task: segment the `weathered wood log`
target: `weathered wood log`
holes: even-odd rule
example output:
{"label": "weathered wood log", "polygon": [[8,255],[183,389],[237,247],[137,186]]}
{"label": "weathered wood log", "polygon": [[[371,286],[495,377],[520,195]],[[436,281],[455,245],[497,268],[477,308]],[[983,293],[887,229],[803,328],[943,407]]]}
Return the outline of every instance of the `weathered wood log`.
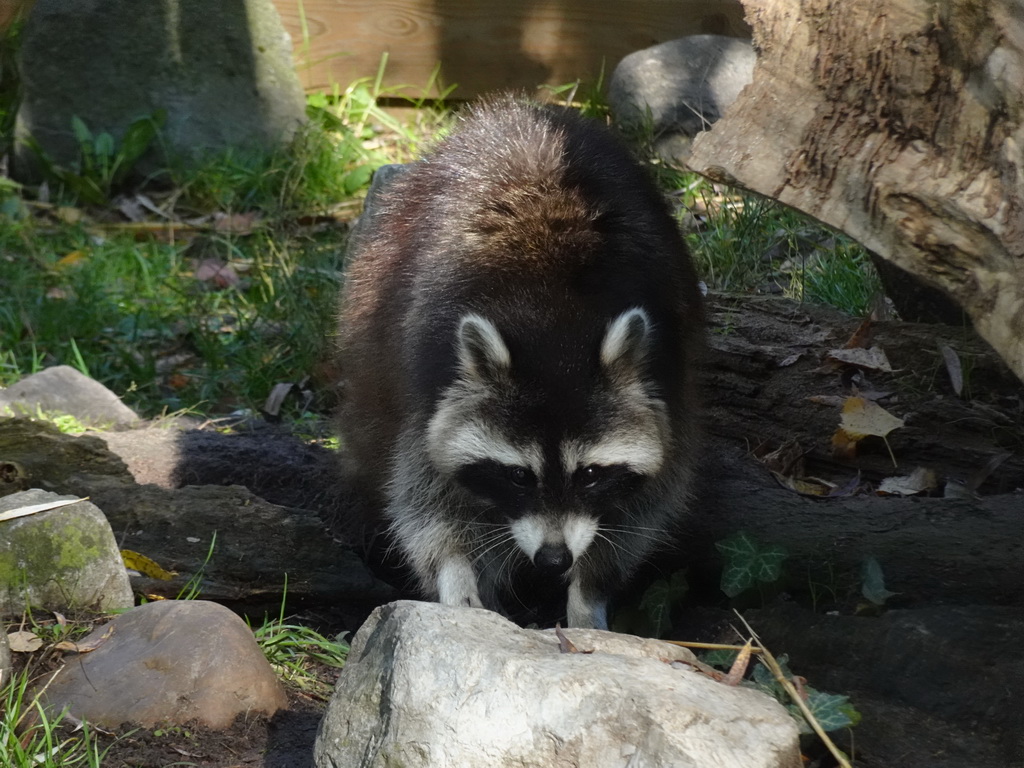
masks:
{"label": "weathered wood log", "polygon": [[[709,349],[703,386],[707,433],[749,453],[772,451],[788,441],[799,444],[807,473],[842,485],[861,472],[862,479],[874,484],[889,476],[908,474],[919,466],[935,472],[940,485],[948,481],[973,486],[984,495],[1003,494],[1024,487],[1024,388],[990,347],[971,329],[890,321],[873,323],[865,330],[860,321],[831,308],[770,297],[711,297],[708,303]],[[860,443],[853,458],[836,457],[831,441],[841,419],[841,402],[860,391],[906,423],[887,436],[889,449],[880,438],[870,437]],[[893,371],[871,371],[830,361],[830,352],[846,345],[860,325],[862,340],[883,352]],[[945,346],[954,357],[965,379],[962,395],[956,395],[941,349]]]}
{"label": "weathered wood log", "polygon": [[706,585],[716,592],[723,561],[714,544],[740,531],[747,531],[763,544],[779,544],[788,551],[785,588],[802,599],[811,596],[828,605],[860,597],[862,563],[869,556],[879,560],[888,589],[898,593],[891,603],[905,607],[947,603],[977,605],[1024,605],[1024,493],[972,498],[905,498],[862,495],[831,499],[810,499],[774,485],[767,471],[757,472],[744,457],[729,449],[712,451],[699,501],[685,528],[685,548],[677,566],[687,568],[691,582]]}
{"label": "weathered wood log", "polygon": [[1024,20],[1018,0],[936,3],[929,0],[743,0],[759,54],[752,82],[720,121],[694,141],[688,165],[701,174],[775,198],[851,235],[872,251],[952,295],[1017,376],[1024,379],[1024,105]]}
{"label": "weathered wood log", "polygon": [[[844,346],[861,322],[830,308],[769,297],[711,297],[708,302],[709,350],[703,387],[709,448],[701,475],[703,483],[686,530],[683,565],[700,581],[716,584],[722,561],[713,544],[742,529],[791,553],[786,573],[800,577],[788,587],[801,594],[832,574],[845,590],[858,590],[861,563],[869,555],[879,559],[891,588],[907,606],[944,602],[1021,605],[1024,601],[1024,399],[1024,388],[990,347],[970,329],[889,321],[870,326],[870,343],[884,352],[894,371],[866,371],[829,362],[829,351]],[[892,456],[881,438],[866,438],[851,457],[835,457],[831,440],[841,420],[840,403],[858,388],[906,424],[887,435]],[[795,442],[804,475],[832,481],[844,492],[839,498],[813,499],[783,487],[754,456]],[[919,466],[935,472],[938,486],[930,497],[882,497],[875,494],[880,480],[909,473]],[[973,383],[970,395],[956,396],[940,349],[943,344],[954,350]],[[942,498],[945,486],[959,498]]]}

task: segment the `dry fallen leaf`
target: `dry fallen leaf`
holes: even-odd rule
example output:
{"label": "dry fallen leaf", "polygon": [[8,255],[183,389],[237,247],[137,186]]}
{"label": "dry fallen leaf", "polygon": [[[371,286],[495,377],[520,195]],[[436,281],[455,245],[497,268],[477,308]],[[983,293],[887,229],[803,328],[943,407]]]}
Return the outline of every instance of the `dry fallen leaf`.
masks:
{"label": "dry fallen leaf", "polygon": [[559,624],[556,624],[555,629],[555,634],[559,641],[560,653],[580,653],[576,647],[564,634]]}
{"label": "dry fallen leaf", "polygon": [[259,223],[259,217],[256,212],[238,213],[228,213],[218,212],[213,215],[213,230],[220,232],[224,232],[241,235],[246,235],[251,234]]}
{"label": "dry fallen leaf", "polygon": [[868,370],[886,372],[892,372],[892,368],[883,350],[876,346],[868,349],[861,348],[837,349],[830,350],[825,358],[830,361],[846,365],[851,365]]}
{"label": "dry fallen leaf", "polygon": [[56,262],[55,266],[59,269],[74,265],[86,259],[87,253],[83,250],[74,250],[65,255]]}
{"label": "dry fallen leaf", "polygon": [[884,495],[891,495],[910,496],[938,489],[938,479],[936,474],[933,470],[917,467],[910,475],[886,478],[878,485],[878,493]]}
{"label": "dry fallen leaf", "polygon": [[876,403],[861,397],[848,397],[844,403],[840,425],[832,439],[833,448],[839,456],[850,457],[855,456],[857,442],[866,436],[879,436],[885,441],[894,465],[896,461],[885,437],[892,431],[904,425],[904,421],[892,415]]}
{"label": "dry fallen leaf", "polygon": [[26,653],[33,652],[42,647],[43,643],[42,639],[32,632],[27,630],[21,630],[8,633],[7,638],[11,652]]}
{"label": "dry fallen leaf", "polygon": [[963,374],[961,361],[957,353],[951,348],[944,344],[939,344],[939,349],[944,361],[954,391],[958,396],[962,396],[963,386]]}
{"label": "dry fallen leaf", "polygon": [[136,571],[148,577],[166,581],[171,580],[176,573],[165,570],[154,561],[147,557],[131,550],[121,550],[120,553],[126,568]]}
{"label": "dry fallen leaf", "polygon": [[61,641],[52,646],[54,650],[65,652],[80,653],[84,654],[94,650],[111,637],[114,631],[114,625],[109,625],[105,632],[98,637],[86,642]]}
{"label": "dry fallen leaf", "polygon": [[835,489],[835,485],[819,478],[788,476],[778,472],[769,470],[773,476],[781,486],[804,496],[819,497],[831,496]]}
{"label": "dry fallen leaf", "polygon": [[869,318],[865,318],[844,345],[844,349],[866,348],[870,342],[872,326],[872,320]]}
{"label": "dry fallen leaf", "polygon": [[215,288],[221,289],[238,285],[240,280],[233,267],[218,259],[208,258],[200,261],[196,266],[194,274],[197,281],[208,283]]}
{"label": "dry fallen leaf", "polygon": [[65,499],[20,507],[0,513],[0,522],[40,513],[87,500],[83,498],[81,499]]}
{"label": "dry fallen leaf", "polygon": [[53,209],[53,213],[56,218],[63,223],[68,224],[75,224],[81,222],[85,217],[84,212],[78,208],[70,206],[58,206]]}
{"label": "dry fallen leaf", "polygon": [[726,685],[735,686],[740,684],[746,673],[751,658],[752,650],[752,642],[749,638],[736,657],[723,681]]}
{"label": "dry fallen leaf", "polygon": [[285,399],[295,386],[295,384],[288,382],[283,382],[274,385],[264,404],[262,409],[264,413],[273,416],[278,416]]}
{"label": "dry fallen leaf", "polygon": [[565,635],[562,631],[560,624],[556,623],[555,630],[556,636],[558,637],[560,650],[561,653],[588,654],[593,654],[595,649],[583,650],[578,649]]}
{"label": "dry fallen leaf", "polygon": [[805,452],[796,440],[789,440],[770,452],[762,452],[762,448],[754,452],[761,463],[765,465],[769,470],[784,474],[802,474],[803,468],[803,459]]}

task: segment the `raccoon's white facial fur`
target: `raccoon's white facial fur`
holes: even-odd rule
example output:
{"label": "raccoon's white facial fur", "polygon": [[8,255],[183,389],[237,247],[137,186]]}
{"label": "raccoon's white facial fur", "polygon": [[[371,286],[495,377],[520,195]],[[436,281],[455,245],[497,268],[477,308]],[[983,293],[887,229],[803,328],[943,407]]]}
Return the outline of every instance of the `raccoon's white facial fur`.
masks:
{"label": "raccoon's white facial fur", "polygon": [[594,465],[600,466],[623,465],[639,475],[654,476],[661,467],[665,453],[665,448],[660,438],[664,431],[662,414],[653,402],[646,412],[641,408],[636,409],[637,422],[621,425],[606,432],[596,442],[572,439],[562,442],[561,455],[564,472],[570,476],[580,469]]}
{"label": "raccoon's white facial fur", "polygon": [[445,399],[430,423],[428,430],[428,450],[432,462],[445,474],[454,474],[460,467],[480,461],[492,460],[509,467],[528,467],[539,477],[542,470],[541,450],[534,444],[515,446],[485,422],[476,418],[467,418],[464,409],[468,402],[480,398],[464,397],[458,391],[450,393]]}
{"label": "raccoon's white facial fur", "polygon": [[509,527],[516,542],[525,554],[532,560],[542,545],[546,543],[553,544],[565,543],[572,555],[574,560],[578,559],[586,550],[597,534],[598,524],[593,518],[583,515],[568,515],[556,521],[542,515],[527,515],[511,523]]}

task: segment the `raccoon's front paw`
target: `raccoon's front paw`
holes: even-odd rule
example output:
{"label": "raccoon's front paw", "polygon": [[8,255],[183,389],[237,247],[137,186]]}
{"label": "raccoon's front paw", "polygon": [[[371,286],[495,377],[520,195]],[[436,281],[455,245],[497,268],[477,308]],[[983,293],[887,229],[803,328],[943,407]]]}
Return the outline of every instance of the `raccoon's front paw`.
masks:
{"label": "raccoon's front paw", "polygon": [[567,624],[571,627],[601,629],[608,630],[607,605],[607,600],[601,597],[587,594],[581,587],[578,582],[574,581],[569,585],[567,607]]}
{"label": "raccoon's front paw", "polygon": [[451,558],[443,563],[438,571],[437,579],[438,597],[439,602],[445,605],[469,607],[483,607],[479,594],[476,575],[469,562],[464,558]]}

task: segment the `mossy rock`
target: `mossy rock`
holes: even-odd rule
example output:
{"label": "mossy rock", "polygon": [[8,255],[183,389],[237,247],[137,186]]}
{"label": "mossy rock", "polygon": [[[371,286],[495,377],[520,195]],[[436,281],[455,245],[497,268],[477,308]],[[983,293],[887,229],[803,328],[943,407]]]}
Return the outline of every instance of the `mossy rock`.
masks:
{"label": "mossy rock", "polygon": [[35,489],[0,498],[0,517],[7,511],[69,499],[75,503],[0,522],[0,615],[17,616],[30,607],[63,612],[97,611],[102,612],[130,608],[134,601],[128,577],[109,523],[101,511],[90,502]]}

